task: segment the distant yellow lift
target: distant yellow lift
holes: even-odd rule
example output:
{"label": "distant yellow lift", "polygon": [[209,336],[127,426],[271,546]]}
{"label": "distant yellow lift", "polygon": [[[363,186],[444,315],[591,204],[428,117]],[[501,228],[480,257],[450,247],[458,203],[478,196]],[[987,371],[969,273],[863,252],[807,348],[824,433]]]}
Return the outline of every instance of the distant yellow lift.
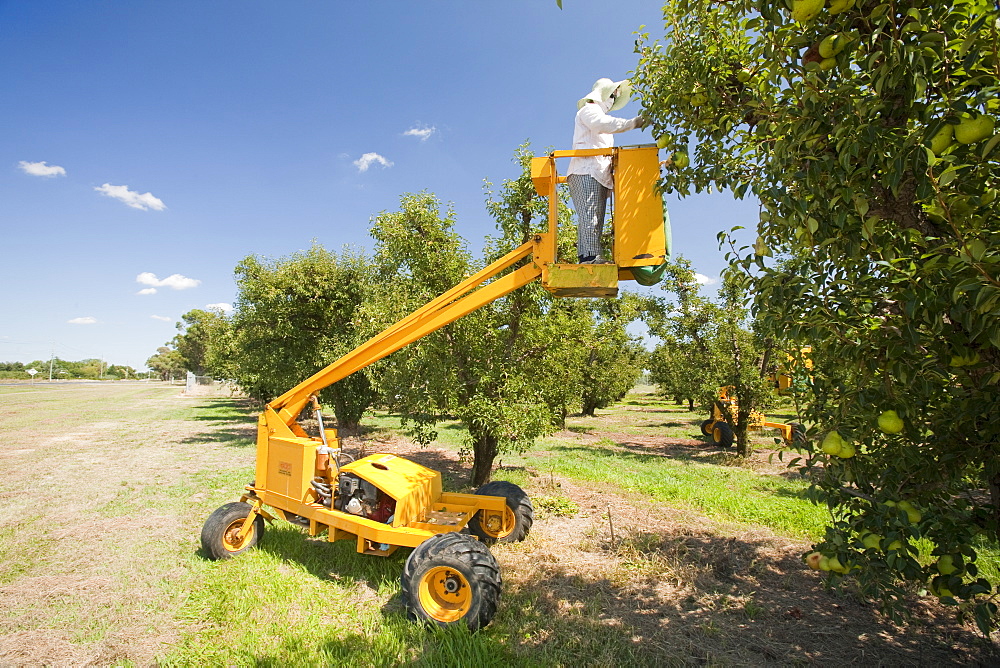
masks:
{"label": "distant yellow lift", "polygon": [[[440,473],[391,454],[376,454],[339,466],[340,447],[336,429],[324,429],[317,393],[328,386],[535,280],[558,297],[617,297],[619,280],[656,282],[669,257],[669,226],[658,188],[659,164],[656,146],[636,146],[601,150],[561,151],[531,159],[531,177],[538,194],[549,199],[548,229],[457,285],[267,404],[258,418],[256,476],[239,503],[219,508],[202,529],[202,544],[216,559],[236,555],[255,544],[263,528],[262,518],[281,518],[307,527],[312,536],[328,531],[328,540],[355,539],[357,552],[386,556],[400,547],[415,547],[440,534],[463,531],[468,525],[482,540],[503,540],[512,534],[519,519],[509,496],[443,493]],[[556,173],[557,158],[611,155],[615,185],[612,265],[582,265],[557,262],[558,185],[566,181]],[[466,583],[460,572],[442,566],[418,586],[421,615],[441,624],[465,618],[474,604],[460,597]],[[393,512],[362,516],[344,510],[344,493],[338,482],[346,476],[350,483],[374,486]],[[299,414],[311,403],[320,423],[319,436],[309,436],[299,423]]]}

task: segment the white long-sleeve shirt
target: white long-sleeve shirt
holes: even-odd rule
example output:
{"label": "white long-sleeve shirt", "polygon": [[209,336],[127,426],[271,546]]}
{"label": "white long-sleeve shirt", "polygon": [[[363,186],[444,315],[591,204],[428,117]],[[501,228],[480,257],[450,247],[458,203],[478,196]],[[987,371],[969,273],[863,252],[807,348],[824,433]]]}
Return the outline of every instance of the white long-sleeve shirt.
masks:
{"label": "white long-sleeve shirt", "polygon": [[[636,128],[639,118],[625,119],[611,116],[606,113],[612,104],[610,100],[604,103],[592,102],[587,103],[576,113],[573,140],[573,150],[609,148],[613,146],[613,134]],[[579,174],[590,175],[607,188],[613,189],[613,181],[611,171],[611,156],[596,156],[592,157],[572,157],[566,174]]]}

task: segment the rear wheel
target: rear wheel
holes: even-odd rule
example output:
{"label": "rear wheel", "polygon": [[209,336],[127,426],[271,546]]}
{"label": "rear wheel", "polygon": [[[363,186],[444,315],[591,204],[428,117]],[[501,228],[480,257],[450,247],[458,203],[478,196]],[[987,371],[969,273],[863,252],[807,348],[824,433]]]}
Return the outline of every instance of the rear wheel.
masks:
{"label": "rear wheel", "polygon": [[250,549],[258,544],[264,532],[264,518],[258,514],[253,521],[253,525],[249,532],[241,539],[239,535],[251,510],[251,505],[241,502],[233,502],[220,507],[209,516],[204,525],[201,534],[201,545],[210,558],[216,560],[232,558]]}
{"label": "rear wheel", "polygon": [[506,501],[506,508],[502,518],[494,514],[484,518],[484,511],[481,511],[471,518],[468,525],[471,533],[487,544],[517,542],[523,541],[527,536],[533,523],[533,507],[529,497],[518,485],[505,481],[493,481],[482,486],[474,493],[478,495],[505,497]]}
{"label": "rear wheel", "polygon": [[725,422],[720,420],[716,422],[711,436],[712,444],[720,447],[727,448],[732,446],[734,442],[734,433],[731,427]]}
{"label": "rear wheel", "polygon": [[434,535],[415,548],[406,561],[401,579],[403,601],[410,618],[441,626],[465,623],[471,631],[477,631],[490,623],[498,607],[502,582],[498,564],[486,546],[471,536],[455,532]]}

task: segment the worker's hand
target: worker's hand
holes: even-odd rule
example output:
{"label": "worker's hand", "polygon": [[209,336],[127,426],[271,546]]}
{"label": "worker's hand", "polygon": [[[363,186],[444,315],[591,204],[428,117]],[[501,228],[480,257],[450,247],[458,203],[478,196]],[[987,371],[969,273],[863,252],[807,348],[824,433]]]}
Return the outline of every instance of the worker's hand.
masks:
{"label": "worker's hand", "polygon": [[649,123],[644,117],[640,115],[635,118],[635,125],[636,129],[642,129],[646,127]]}

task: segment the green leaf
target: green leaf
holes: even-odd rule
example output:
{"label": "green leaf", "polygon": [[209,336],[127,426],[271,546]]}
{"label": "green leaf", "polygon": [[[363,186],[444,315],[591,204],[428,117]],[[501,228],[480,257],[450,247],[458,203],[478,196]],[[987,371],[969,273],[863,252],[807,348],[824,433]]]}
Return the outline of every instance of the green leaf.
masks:
{"label": "green leaf", "polygon": [[981,154],[984,160],[993,151],[1000,142],[1000,134],[996,134],[989,140],[983,148]]}
{"label": "green leaf", "polygon": [[943,188],[952,182],[958,175],[958,169],[954,166],[950,166],[942,173],[938,179],[938,185]]}

